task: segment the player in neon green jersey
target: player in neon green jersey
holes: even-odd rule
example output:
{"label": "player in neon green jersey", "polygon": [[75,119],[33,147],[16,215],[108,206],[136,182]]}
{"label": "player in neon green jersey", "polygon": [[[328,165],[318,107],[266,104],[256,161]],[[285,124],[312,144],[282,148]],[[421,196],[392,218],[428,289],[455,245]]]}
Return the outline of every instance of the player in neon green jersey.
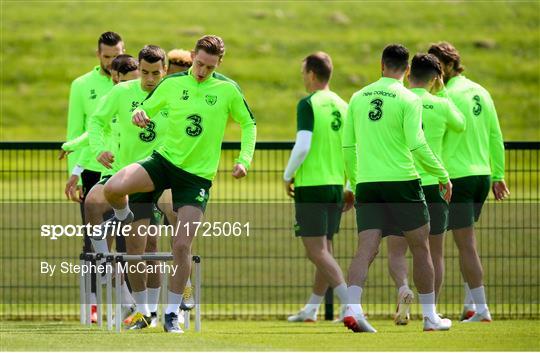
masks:
{"label": "player in neon green jersey", "polygon": [[429,216],[413,156],[428,173],[436,177],[442,188],[446,190],[445,199],[450,200],[452,187],[446,172],[427,144],[421,127],[422,103],[419,97],[404,87],[402,81],[408,70],[409,51],[404,47],[394,43],[384,49],[381,62],[382,78],[358,91],[351,98],[345,123],[343,144],[347,174],[355,186],[358,232],[358,250],[349,267],[349,297],[352,304],[348,304],[343,323],[354,332],[376,332],[364,317],[361,305],[361,295],[370,264],[378,251],[382,236],[394,228],[404,233],[413,256],[414,265],[413,270],[415,284],[418,290],[424,321],[424,330],[448,330],[451,325],[450,320],[439,318],[435,309],[434,276],[428,241],[429,229]]}
{"label": "player in neon green jersey", "polygon": [[[347,113],[347,104],[335,93],[330,90],[329,83],[333,69],[332,60],[327,53],[317,52],[308,56],[303,60],[302,71],[305,87],[309,95],[300,100],[297,107],[297,138],[284,174],[284,181],[287,194],[295,199],[296,217],[296,235],[301,236],[308,257],[316,267],[315,281],[312,294],[306,306],[296,314],[287,319],[291,322],[312,322],[317,320],[318,309],[328,287],[332,287],[343,305],[348,304],[347,287],[341,269],[332,255],[332,239],[339,229],[344,197],[343,190],[345,175],[342,146],[342,127]],[[355,201],[351,191],[347,191],[349,200]],[[353,201],[346,206],[351,209]]]}
{"label": "player in neon green jersey", "polygon": [[462,318],[469,322],[484,321],[488,322],[492,320],[487,306],[483,280],[483,268],[476,247],[474,224],[479,218],[483,204],[489,193],[490,184],[496,200],[503,200],[509,193],[504,178],[504,150],[503,139],[494,103],[488,92],[478,84],[466,78],[462,73],[464,71],[458,51],[450,43],[443,42],[430,46],[429,53],[438,57],[443,67],[446,90],[441,93],[448,95],[465,117],[467,129],[461,136],[450,132],[447,140],[455,146],[447,151],[443,151],[443,158],[455,188],[455,193],[449,208],[449,229],[452,229],[454,239],[459,250],[461,271],[465,281],[466,298]]}
{"label": "player in neon green jersey", "polygon": [[242,131],[240,156],[235,161],[232,174],[236,179],[246,176],[254,152],[256,132],[255,121],[239,88],[234,82],[221,75],[214,72],[221,62],[225,50],[223,41],[217,36],[207,35],[198,40],[192,53],[193,67],[188,71],[166,77],[137,109],[133,115],[133,123],[145,129],[152,121],[148,116],[152,117],[164,107],[169,107],[169,129],[162,146],[148,158],[138,163],[127,166],[114,175],[105,185],[105,195],[115,212],[115,216],[104,225],[115,223],[125,224],[131,221],[133,216],[127,201],[127,195],[139,192],[159,191],[171,187],[174,208],[177,212],[179,225],[191,224],[189,228],[180,225],[171,245],[175,264],[179,269],[171,278],[170,282],[164,328],[166,332],[183,333],[178,324],[177,312],[182,299],[182,292],[191,269],[191,245],[196,227],[193,223],[201,220],[209,195],[209,191],[219,163],[222,142],[227,120],[230,116],[241,125]]}
{"label": "player in neon green jersey", "polygon": [[[417,54],[412,60],[409,78],[410,90],[421,98],[423,107],[422,118],[422,125],[427,143],[437,158],[441,159],[446,137],[449,131],[460,133],[465,129],[465,123],[463,115],[449,99],[435,96],[429,92],[438,92],[444,85],[442,78],[442,69],[438,59],[430,54]],[[416,162],[416,168],[421,178],[422,187],[426,200],[430,217],[430,231],[429,240],[430,252],[434,268],[434,285],[436,300],[442,284],[444,272],[444,258],[443,254],[444,236],[448,221],[448,205],[440,193],[437,179],[425,171],[421,165]],[[388,261],[389,271],[398,289],[398,305],[394,319],[395,323],[399,325],[407,324],[409,319],[409,306],[415,296],[408,285],[407,276],[407,262],[405,257],[408,246],[405,237],[398,235],[389,235],[387,239],[388,249]]]}

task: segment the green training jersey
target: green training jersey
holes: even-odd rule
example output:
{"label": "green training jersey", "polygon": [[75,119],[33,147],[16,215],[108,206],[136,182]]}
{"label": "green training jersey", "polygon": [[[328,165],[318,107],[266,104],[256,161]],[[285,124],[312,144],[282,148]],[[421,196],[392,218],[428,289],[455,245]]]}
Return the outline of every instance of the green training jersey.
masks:
{"label": "green training jersey", "polygon": [[[425,88],[412,88],[411,91],[421,98],[423,107],[422,114],[422,126],[426,140],[432,151],[439,160],[442,160],[443,147],[445,138],[450,131],[457,133],[463,132],[465,128],[465,121],[463,115],[457,108],[450,99],[432,95]],[[437,178],[431,175],[415,160],[415,166],[421,178],[423,186],[438,184]]]}
{"label": "green training jersey", "polygon": [[88,132],[86,132],[81,135],[69,141],[64,142],[61,147],[64,151],[77,151],[81,149],[81,148],[85,148],[89,146]]}
{"label": "green training jersey", "polygon": [[347,103],[340,98],[336,93],[328,90],[320,90],[300,100],[297,106],[297,131],[306,130],[312,132],[311,146],[308,154],[296,172],[294,182],[295,186],[342,185],[345,179],[342,139],[343,124],[347,114]]}
{"label": "green training jersey", "polygon": [[356,183],[381,181],[404,181],[418,179],[419,177],[414,164],[413,153],[423,166],[440,181],[444,183],[448,182],[448,174],[428,147],[421,127],[422,105],[421,99],[404,87],[402,82],[392,78],[384,77],[365,87],[353,95],[349,104],[348,115],[345,124],[343,145],[346,156],[346,166],[348,178]]}
{"label": "green training jersey", "polygon": [[160,83],[139,107],[146,112],[149,117],[155,116],[161,109],[168,108],[169,114],[169,127],[163,143],[158,152],[165,158],[178,167],[188,172],[209,180],[213,179],[217,171],[221,153],[221,146],[227,121],[230,116],[241,125],[242,133],[240,157],[235,161],[249,168],[254,151],[256,135],[255,120],[237,84],[225,76],[215,73],[200,84],[192,75],[191,70],[167,76]]}
{"label": "green training jersey", "polygon": [[449,153],[443,150],[443,159],[452,179],[457,178],[476,175],[491,175],[493,181],[499,181],[504,179],[504,144],[496,110],[490,94],[481,86],[462,75],[450,78],[446,86],[448,95],[465,117],[467,127],[464,133],[448,132],[448,142],[454,145],[454,149],[449,149]]}
{"label": "green training jersey", "polygon": [[[111,78],[100,73],[101,67],[98,65],[90,72],[75,79],[71,85],[69,100],[68,117],[66,142],[78,137],[88,130],[89,118],[93,113],[98,103],[99,99],[109,92],[113,85]],[[79,150],[68,155],[68,172],[70,173],[81,156],[88,147],[84,147]],[[87,161],[89,163],[82,163],[86,169],[94,171],[102,171],[103,167],[95,159]]]}
{"label": "green training jersey", "polygon": [[115,159],[110,170],[104,170],[103,175],[113,174],[128,165],[148,157],[159,145],[163,141],[167,128],[167,110],[162,110],[152,117],[151,121],[143,130],[132,123],[132,113],[149,94],[141,88],[141,79],[135,79],[117,85],[103,98],[90,120],[89,133],[90,145],[94,158],[108,150],[113,154]]}

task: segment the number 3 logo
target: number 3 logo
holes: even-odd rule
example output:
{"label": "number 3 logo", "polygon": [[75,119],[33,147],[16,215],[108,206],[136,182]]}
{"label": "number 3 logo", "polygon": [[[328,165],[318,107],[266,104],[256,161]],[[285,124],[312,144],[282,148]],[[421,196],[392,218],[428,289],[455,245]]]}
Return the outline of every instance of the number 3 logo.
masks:
{"label": "number 3 logo", "polygon": [[480,114],[482,110],[482,106],[480,103],[480,97],[477,95],[476,94],[473,98],[474,104],[475,104],[473,108],[473,114],[476,116],[480,115]]}
{"label": "number 3 logo", "polygon": [[154,140],[156,136],[155,127],[155,123],[151,120],[146,126],[143,131],[139,133],[139,137],[142,141],[146,142],[150,142]]}
{"label": "number 3 logo", "polygon": [[373,107],[373,109],[369,111],[369,112],[368,116],[370,120],[375,121],[381,119],[383,114],[382,110],[383,102],[381,99],[375,99],[370,102],[370,103]]}
{"label": "number 3 logo", "polygon": [[203,129],[201,125],[202,117],[198,115],[194,114],[195,115],[191,115],[186,118],[187,120],[191,121],[191,125],[187,126],[185,132],[186,130],[187,135],[194,137],[198,136],[202,133]]}

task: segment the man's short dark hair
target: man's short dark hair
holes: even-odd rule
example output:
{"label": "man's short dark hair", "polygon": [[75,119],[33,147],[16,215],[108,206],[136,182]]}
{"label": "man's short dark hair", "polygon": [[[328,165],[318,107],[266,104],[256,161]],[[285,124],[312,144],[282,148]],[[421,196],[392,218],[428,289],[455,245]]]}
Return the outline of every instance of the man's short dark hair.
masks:
{"label": "man's short dark hair", "polygon": [[409,52],[407,48],[400,44],[390,44],[385,47],[382,54],[382,61],[385,66],[389,69],[393,71],[399,71],[404,72],[408,66],[409,56]]}
{"label": "man's short dark hair", "polygon": [[125,75],[126,74],[130,72],[138,69],[138,62],[135,58],[130,55],[126,54],[120,54],[114,59],[113,60],[111,64],[111,69]]}
{"label": "man's short dark hair", "polygon": [[313,72],[319,81],[325,83],[329,81],[331,77],[333,69],[333,66],[331,58],[327,53],[321,51],[308,55],[303,61],[305,64],[305,72]]}
{"label": "man's short dark hair", "polygon": [[410,77],[410,81],[421,83],[425,83],[429,82],[432,78],[436,77],[442,74],[442,70],[441,65],[438,59],[435,55],[431,54],[422,53],[418,53],[413,57],[411,66]]}
{"label": "man's short dark hair", "polygon": [[433,44],[429,47],[428,53],[435,55],[438,59],[446,65],[453,64],[453,68],[456,72],[461,73],[464,71],[464,67],[461,64],[461,58],[459,53],[455,47],[451,44],[447,42],[438,42],[440,43]]}
{"label": "man's short dark hair", "polygon": [[139,53],[138,57],[139,63],[143,60],[149,63],[155,63],[161,61],[164,67],[166,66],[166,54],[164,50],[158,46],[154,45],[147,45],[143,47]]}
{"label": "man's short dark hair", "polygon": [[203,50],[207,53],[211,55],[216,55],[222,58],[225,53],[225,46],[223,40],[219,36],[211,35],[205,35],[199,39],[196,43],[194,50],[196,54],[199,50]]}
{"label": "man's short dark hair", "polygon": [[121,36],[117,33],[110,31],[109,31],[102,34],[101,35],[98,40],[98,49],[101,49],[101,44],[103,44],[109,46],[114,46],[118,44],[119,42],[123,42]]}

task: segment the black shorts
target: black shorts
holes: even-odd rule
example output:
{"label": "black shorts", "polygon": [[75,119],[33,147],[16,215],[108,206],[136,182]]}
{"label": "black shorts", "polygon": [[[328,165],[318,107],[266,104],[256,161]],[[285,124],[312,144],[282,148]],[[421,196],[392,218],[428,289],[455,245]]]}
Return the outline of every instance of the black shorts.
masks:
{"label": "black shorts", "polygon": [[334,234],[338,232],[340,223],[343,205],[343,185],[323,185],[321,186],[304,186],[295,188],[295,205],[296,217],[295,232],[296,236],[325,236],[332,241]]}
{"label": "black shorts", "polygon": [[174,211],[183,206],[189,205],[197,207],[204,211],[209,198],[209,191],[212,185],[211,181],[183,170],[172,163],[155,151],[154,151],[150,157],[138,162],[148,173],[155,187],[155,192],[161,193],[166,189],[171,189]]}
{"label": "black shorts", "polygon": [[489,193],[491,183],[491,179],[489,175],[473,176],[451,179],[453,185],[452,196],[449,208],[449,222],[448,229],[457,229],[469,227],[473,225],[479,219],[483,205]]}
{"label": "black shorts", "polygon": [[420,179],[407,181],[373,182],[358,183],[356,187],[356,214],[357,218],[358,232],[370,229],[380,229],[383,235],[399,235],[401,232],[416,229],[428,223],[430,219],[423,191],[420,184]]}
{"label": "black shorts", "polygon": [[448,226],[448,218],[449,208],[448,204],[444,199],[439,188],[439,184],[435,185],[422,186],[424,193],[430,218],[430,235],[435,235],[444,234]]}

